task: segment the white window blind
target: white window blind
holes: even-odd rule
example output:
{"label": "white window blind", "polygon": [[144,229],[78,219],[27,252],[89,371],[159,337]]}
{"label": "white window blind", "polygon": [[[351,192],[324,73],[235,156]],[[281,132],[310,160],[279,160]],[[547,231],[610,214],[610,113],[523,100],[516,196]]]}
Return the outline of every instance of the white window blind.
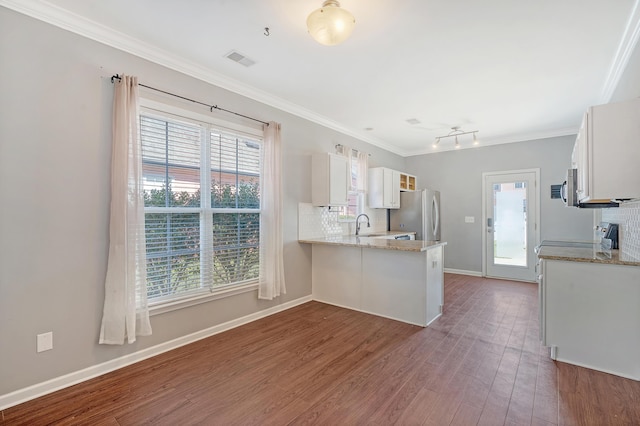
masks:
{"label": "white window blind", "polygon": [[177,299],[257,280],[259,267],[260,180],[261,140],[215,128],[211,124],[181,121],[171,116],[142,114],[140,118],[145,206],[145,230],[147,245],[147,289],[150,302]]}
{"label": "white window blind", "polygon": [[213,280],[214,285],[218,285],[249,280],[258,278],[259,273],[260,175],[260,144],[255,141],[240,138],[232,134],[220,132],[211,132],[211,202],[213,214]]}

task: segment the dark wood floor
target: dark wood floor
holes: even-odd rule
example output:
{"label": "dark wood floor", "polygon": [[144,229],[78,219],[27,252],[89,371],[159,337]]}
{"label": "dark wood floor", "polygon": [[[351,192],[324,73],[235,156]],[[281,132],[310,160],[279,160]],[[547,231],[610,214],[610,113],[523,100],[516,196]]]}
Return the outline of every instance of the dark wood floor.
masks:
{"label": "dark wood floor", "polygon": [[325,424],[330,425],[372,424],[443,425],[640,425],[640,382],[551,361],[538,340],[537,285],[446,274],[445,314],[427,329],[318,303],[312,302],[198,342],[24,404],[3,411],[0,424],[57,424],[136,425],[147,423],[173,425]]}

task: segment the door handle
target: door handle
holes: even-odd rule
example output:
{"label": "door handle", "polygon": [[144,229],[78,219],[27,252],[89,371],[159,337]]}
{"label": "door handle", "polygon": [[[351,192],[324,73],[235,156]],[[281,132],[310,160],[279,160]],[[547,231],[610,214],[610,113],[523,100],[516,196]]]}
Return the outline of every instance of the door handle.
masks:
{"label": "door handle", "polygon": [[493,218],[487,218],[487,232],[490,233],[492,232],[493,222]]}

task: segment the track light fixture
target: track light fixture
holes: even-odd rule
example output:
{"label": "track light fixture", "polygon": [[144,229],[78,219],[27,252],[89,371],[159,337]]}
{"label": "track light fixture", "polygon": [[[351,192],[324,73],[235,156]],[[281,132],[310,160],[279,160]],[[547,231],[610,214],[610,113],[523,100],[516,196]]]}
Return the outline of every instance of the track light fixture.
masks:
{"label": "track light fixture", "polygon": [[454,126],[450,132],[446,135],[439,136],[435,138],[435,141],[432,147],[436,148],[442,139],[453,137],[455,141],[455,148],[458,149],[461,147],[458,137],[463,135],[472,134],[473,136],[473,144],[478,146],[479,142],[476,135],[479,131],[478,130],[470,131],[464,131],[460,130],[460,126]]}

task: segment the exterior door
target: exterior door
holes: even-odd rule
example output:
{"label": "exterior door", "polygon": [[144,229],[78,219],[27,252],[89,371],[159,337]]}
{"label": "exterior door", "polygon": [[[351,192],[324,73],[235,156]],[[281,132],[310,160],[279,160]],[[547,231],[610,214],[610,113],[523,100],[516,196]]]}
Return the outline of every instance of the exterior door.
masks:
{"label": "exterior door", "polygon": [[538,200],[539,198],[537,185],[539,169],[531,170],[483,173],[484,201],[484,271],[484,276],[526,281],[535,281],[535,270],[536,258],[533,247],[538,244],[539,236],[538,218],[539,214]]}

